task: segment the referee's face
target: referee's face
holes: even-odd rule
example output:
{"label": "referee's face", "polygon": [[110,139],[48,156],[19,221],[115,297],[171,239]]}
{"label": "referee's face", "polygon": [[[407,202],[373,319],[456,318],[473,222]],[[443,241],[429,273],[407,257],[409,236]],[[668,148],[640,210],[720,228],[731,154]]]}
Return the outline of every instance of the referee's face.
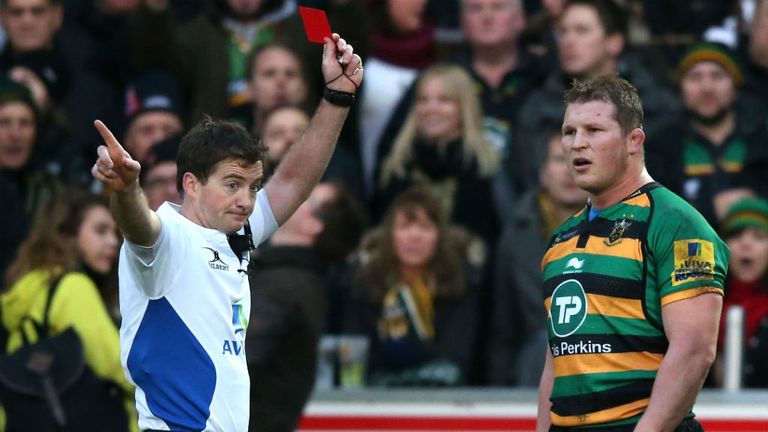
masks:
{"label": "referee's face", "polygon": [[216,165],[214,170],[205,183],[195,182],[186,192],[193,201],[193,205],[198,220],[202,226],[229,234],[240,230],[244,225],[253,211],[256,197],[256,192],[260,189],[263,178],[263,170],[262,163],[246,164],[241,160],[233,159],[226,159]]}

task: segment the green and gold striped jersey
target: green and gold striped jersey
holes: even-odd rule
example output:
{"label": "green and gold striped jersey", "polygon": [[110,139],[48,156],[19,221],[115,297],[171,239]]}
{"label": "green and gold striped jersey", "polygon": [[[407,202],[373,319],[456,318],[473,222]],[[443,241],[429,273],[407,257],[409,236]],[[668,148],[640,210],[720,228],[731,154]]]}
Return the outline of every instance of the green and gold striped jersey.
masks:
{"label": "green and gold striped jersey", "polygon": [[729,254],[728,249],[701,215],[682,199],[655,182],[644,186],[617,204],[601,210],[596,218],[588,220],[589,206],[563,223],[555,232],[542,262],[545,304],[548,314],[549,347],[554,360],[554,380],[551,413],[552,424],[559,427],[614,426],[636,423],[648,405],[653,383],[668,344],[664,333],[661,310],[664,305],[707,292],[722,293]]}

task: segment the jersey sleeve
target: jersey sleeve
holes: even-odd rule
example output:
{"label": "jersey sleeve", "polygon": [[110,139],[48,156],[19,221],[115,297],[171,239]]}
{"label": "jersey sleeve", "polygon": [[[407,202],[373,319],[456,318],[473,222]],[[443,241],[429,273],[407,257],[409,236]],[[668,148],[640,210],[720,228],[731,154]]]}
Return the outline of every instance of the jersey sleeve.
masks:
{"label": "jersey sleeve", "polygon": [[249,222],[251,227],[254,244],[258,245],[267,239],[277,230],[278,226],[271,208],[266,190],[263,188],[257,192],[256,199],[256,204],[253,212],[249,218]]}
{"label": "jersey sleeve", "polygon": [[714,292],[722,295],[729,257],[729,250],[725,244],[701,215],[688,205],[668,205],[664,204],[655,206],[655,214],[649,227],[648,240],[656,271],[657,285],[662,306],[676,301],[694,297],[707,292]]}
{"label": "jersey sleeve", "polygon": [[179,263],[184,262],[184,255],[188,248],[186,244],[187,238],[175,224],[163,222],[161,216],[161,229],[157,240],[154,245],[147,247],[138,245],[125,240],[121,255],[121,259],[125,261],[136,282],[137,287],[149,298],[158,298],[166,294],[167,289],[171,286],[181,267]]}

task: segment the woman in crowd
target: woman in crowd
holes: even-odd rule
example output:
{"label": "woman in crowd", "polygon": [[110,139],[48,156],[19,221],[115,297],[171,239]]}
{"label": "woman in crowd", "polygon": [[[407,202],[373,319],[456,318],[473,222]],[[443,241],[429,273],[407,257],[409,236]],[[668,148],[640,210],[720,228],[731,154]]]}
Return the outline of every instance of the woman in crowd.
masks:
{"label": "woman in crowd", "polygon": [[[765,369],[765,365],[768,360],[768,200],[760,198],[747,198],[737,202],[730,208],[722,225],[722,233],[731,252],[720,331],[721,340],[725,335],[725,318],[730,307],[738,305],[744,308],[745,335],[743,383],[745,387],[768,387],[768,373]],[[716,373],[716,381],[721,381],[721,373]],[[722,363],[718,362],[717,371],[721,371]]]}
{"label": "woman in crowd", "polygon": [[436,65],[426,70],[420,78],[416,86],[414,101],[407,118],[381,168],[378,196],[374,203],[373,218],[382,214],[394,196],[415,184],[425,184],[436,191],[438,196],[442,197],[441,204],[451,223],[455,223],[480,236],[491,246],[498,233],[498,224],[492,189],[492,179],[498,167],[499,155],[485,142],[482,115],[474,84],[466,72],[458,66],[446,65]]}
{"label": "woman in crowd", "polygon": [[[74,190],[65,191],[42,207],[28,237],[21,245],[16,259],[11,265],[6,275],[8,289],[0,297],[2,321],[7,337],[5,352],[10,354],[22,347],[26,339],[34,340],[25,322],[29,318],[42,324],[50,290],[55,289],[48,311],[49,335],[56,335],[70,328],[74,329],[81,342],[86,364],[96,377],[115,384],[124,391],[126,408],[132,431],[137,427],[133,410],[133,388],[126,380],[120,360],[120,348],[118,331],[103,298],[110,298],[115,286],[114,270],[120,242],[115,222],[109,211],[107,202],[101,197]],[[14,413],[7,412],[9,419]]]}
{"label": "woman in crowd", "polygon": [[475,327],[476,271],[467,261],[469,238],[465,232],[449,228],[441,206],[426,189],[411,189],[395,199],[382,225],[371,233],[361,249],[359,268],[345,316],[346,333],[366,334],[371,342],[369,384],[376,386],[451,386],[465,383],[474,344]]}

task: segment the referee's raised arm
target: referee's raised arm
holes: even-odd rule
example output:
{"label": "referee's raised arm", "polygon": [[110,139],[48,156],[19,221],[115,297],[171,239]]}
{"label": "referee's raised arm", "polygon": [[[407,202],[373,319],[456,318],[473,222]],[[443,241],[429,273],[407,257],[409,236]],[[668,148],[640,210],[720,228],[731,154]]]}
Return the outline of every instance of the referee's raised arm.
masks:
{"label": "referee's raised arm", "polygon": [[134,160],[121,145],[103,122],[96,120],[94,124],[105,143],[97,148],[98,157],[91,171],[93,176],[113,191],[110,201],[110,208],[119,228],[126,239],[135,244],[143,246],[152,246],[158,238],[161,227],[160,219],[149,207],[138,180],[141,167],[138,161]]}
{"label": "referee's raised arm", "polygon": [[298,141],[290,149],[265,187],[274,216],[278,224],[282,225],[306,199],[323,174],[332,155],[342,127],[355,98],[355,94],[362,81],[363,72],[362,59],[354,52],[353,47],[337,34],[333,33],[332,38],[326,38],[323,51],[322,69],[326,85],[324,97],[309,125]]}

